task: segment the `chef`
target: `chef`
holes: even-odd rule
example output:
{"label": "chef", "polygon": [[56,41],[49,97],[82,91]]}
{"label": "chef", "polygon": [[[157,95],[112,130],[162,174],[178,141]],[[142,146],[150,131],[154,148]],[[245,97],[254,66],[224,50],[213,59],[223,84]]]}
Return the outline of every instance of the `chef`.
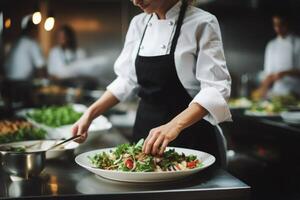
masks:
{"label": "chef", "polygon": [[289,27],[289,21],[287,15],[283,14],[277,14],[272,17],[274,30],[277,36],[276,38],[272,40],[268,43],[265,51],[265,55],[264,72],[265,77],[260,86],[258,90],[254,93],[254,97],[260,98],[275,95],[285,95],[292,94],[300,97],[300,38],[292,33]]}
{"label": "chef", "polygon": [[32,94],[32,85],[31,78],[41,78],[46,76],[45,64],[45,60],[41,50],[40,46],[36,40],[38,35],[38,28],[32,21],[32,15],[27,15],[22,19],[21,24],[22,32],[19,38],[13,45],[4,62],[6,80],[5,81],[5,87],[3,90],[4,96],[6,96],[8,106],[14,106],[13,102],[21,102],[25,105],[22,106],[32,106],[33,101]]}
{"label": "chef", "polygon": [[81,68],[84,66],[78,66],[77,62],[85,58],[85,52],[80,48],[78,48],[77,43],[75,32],[72,27],[66,25],[62,25],[59,29],[57,33],[57,39],[58,45],[52,48],[49,54],[48,63],[48,74],[58,79],[63,78],[70,78],[78,76],[78,71],[80,71],[79,67]]}
{"label": "chef", "polygon": [[9,80],[16,81],[27,81],[34,76],[34,73],[40,76],[45,73],[45,61],[40,47],[36,40],[38,32],[38,27],[32,23],[32,15],[28,15],[23,18],[21,23],[22,33],[20,37],[14,45],[9,53],[7,58],[5,62],[5,69],[6,75]]}
{"label": "chef", "polygon": [[232,119],[227,102],[230,95],[231,79],[227,69],[222,44],[220,29],[216,17],[205,11],[192,6],[189,1],[169,0],[133,0],[134,5],[139,7],[145,12],[134,17],[130,24],[123,49],[115,64],[115,70],[117,77],[107,88],[106,93],[92,105],[74,125],[73,130],[74,135],[81,134],[81,142],[87,137],[87,132],[92,120],[116,104],[137,94],[140,98],[136,119],[133,130],[133,137],[135,141],[141,138],[146,138],[142,149],[146,154],[161,155],[168,145],[203,150],[219,157],[217,143],[213,125]]}

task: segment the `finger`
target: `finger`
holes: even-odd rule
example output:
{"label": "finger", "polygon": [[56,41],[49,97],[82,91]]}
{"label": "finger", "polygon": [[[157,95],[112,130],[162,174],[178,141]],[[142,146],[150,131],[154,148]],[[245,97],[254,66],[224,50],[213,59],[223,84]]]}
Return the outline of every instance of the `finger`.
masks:
{"label": "finger", "polygon": [[147,137],[144,142],[142,149],[143,152],[145,152],[145,149],[149,140],[152,136],[153,133],[155,129],[154,129],[150,130],[150,131]]}
{"label": "finger", "polygon": [[145,153],[148,154],[149,154],[155,141],[156,141],[159,135],[159,131],[156,131],[155,133],[154,131],[151,137],[147,143],[146,147],[145,148]]}
{"label": "finger", "polygon": [[74,125],[72,128],[73,137],[74,136],[76,136],[78,131],[78,125]]}
{"label": "finger", "polygon": [[152,152],[151,150],[152,155],[157,155],[155,154],[159,153],[159,149],[164,140],[164,136],[162,135],[160,135],[155,142],[152,147]]}
{"label": "finger", "polygon": [[75,142],[82,143],[84,140],[85,135],[84,137],[85,132],[82,126],[79,126],[78,129],[77,135],[81,135],[82,136],[75,140],[77,141]]}
{"label": "finger", "polygon": [[159,155],[163,155],[164,152],[169,143],[169,140],[165,138],[160,148]]}

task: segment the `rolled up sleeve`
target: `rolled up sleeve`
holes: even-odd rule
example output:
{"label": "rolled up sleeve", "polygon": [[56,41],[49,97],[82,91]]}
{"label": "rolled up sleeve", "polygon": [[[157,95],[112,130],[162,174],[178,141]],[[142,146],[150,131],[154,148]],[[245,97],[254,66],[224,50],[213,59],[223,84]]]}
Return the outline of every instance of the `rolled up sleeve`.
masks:
{"label": "rolled up sleeve", "polygon": [[201,36],[199,40],[199,50],[197,59],[196,74],[197,79],[200,83],[200,89],[199,93],[195,96],[191,103],[198,103],[208,111],[208,114],[203,118],[214,125],[224,121],[231,121],[231,115],[229,107],[227,102],[230,96],[231,88],[231,78],[227,68],[224,54],[223,47],[219,25],[217,20],[214,16],[200,27],[199,32]]}
{"label": "rolled up sleeve", "polygon": [[114,65],[114,70],[117,76],[117,77],[112,83],[107,86],[107,90],[111,92],[118,100],[122,102],[135,96],[137,93],[139,86],[137,82],[137,78],[135,68],[135,64],[134,64],[136,56],[136,42],[139,37],[135,29],[136,23],[136,18],[133,18],[130,24],[126,37],[124,46],[122,51],[120,55],[116,61]]}

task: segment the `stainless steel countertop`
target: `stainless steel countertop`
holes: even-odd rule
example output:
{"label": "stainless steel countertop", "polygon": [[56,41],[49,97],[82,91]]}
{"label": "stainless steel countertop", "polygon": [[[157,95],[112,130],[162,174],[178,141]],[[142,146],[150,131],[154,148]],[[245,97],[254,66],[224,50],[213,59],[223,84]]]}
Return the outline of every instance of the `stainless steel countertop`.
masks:
{"label": "stainless steel countertop", "polygon": [[[40,177],[32,180],[12,181],[10,177],[0,171],[0,199],[15,198],[19,198],[48,199],[94,199],[98,198],[105,199],[157,199],[186,199],[239,199],[244,200],[249,198],[250,191],[250,187],[225,171],[221,169],[216,169],[212,168],[201,172],[194,176],[184,179],[176,181],[161,183],[127,183],[108,180],[97,176],[91,173],[77,165],[73,157],[65,160],[56,160],[48,161],[45,168]],[[127,141],[115,128],[102,134],[90,135],[88,141],[82,145],[76,150],[75,154],[99,148],[116,146],[116,145]]]}

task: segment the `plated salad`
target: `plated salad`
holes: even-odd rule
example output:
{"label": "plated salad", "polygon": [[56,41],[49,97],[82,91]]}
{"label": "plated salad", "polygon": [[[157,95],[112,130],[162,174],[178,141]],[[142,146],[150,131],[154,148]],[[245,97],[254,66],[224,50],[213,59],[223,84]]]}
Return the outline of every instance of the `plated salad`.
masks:
{"label": "plated salad", "polygon": [[271,115],[277,114],[286,110],[282,105],[281,103],[274,101],[270,101],[264,100],[266,101],[261,101],[254,104],[253,105],[250,110],[251,112],[258,113],[266,114]]}
{"label": "plated salad", "polygon": [[176,149],[170,149],[164,152],[163,157],[148,155],[142,152],[142,148],[144,141],[142,138],[137,144],[124,144],[120,145],[113,150],[109,152],[104,152],[98,153],[90,157],[88,157],[93,167],[102,169],[106,170],[110,170],[130,172],[153,172],[174,171],[178,171],[187,170],[203,166],[202,161],[194,155],[190,155],[180,154],[174,151]]}

